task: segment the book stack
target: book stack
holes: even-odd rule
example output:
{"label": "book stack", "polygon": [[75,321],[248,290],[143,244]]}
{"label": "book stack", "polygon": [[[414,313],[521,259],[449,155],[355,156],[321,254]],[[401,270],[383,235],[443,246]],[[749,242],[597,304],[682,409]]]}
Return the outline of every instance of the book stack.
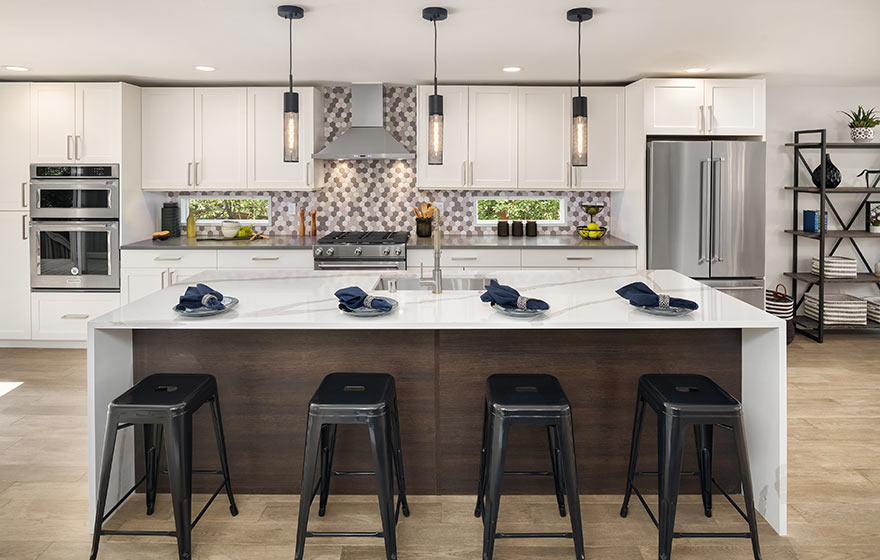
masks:
{"label": "book stack", "polygon": [[[826,279],[833,278],[852,279],[857,277],[857,263],[855,258],[834,256],[825,257],[824,274]],[[816,257],[812,258],[811,270],[813,274],[819,275],[820,258]]]}
{"label": "book stack", "polygon": [[[826,294],[824,300],[824,325],[867,325],[867,302],[863,299],[845,294]],[[819,300],[816,294],[806,294],[804,301],[805,315],[814,320],[819,321]]]}

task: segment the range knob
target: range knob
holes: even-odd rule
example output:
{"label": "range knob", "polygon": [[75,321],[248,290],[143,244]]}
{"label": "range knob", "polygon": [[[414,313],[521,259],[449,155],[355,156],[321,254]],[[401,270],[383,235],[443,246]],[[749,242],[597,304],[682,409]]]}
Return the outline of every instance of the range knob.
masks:
{"label": "range knob", "polygon": [[387,256],[390,255],[390,248],[386,247],[385,246],[382,250],[382,252],[383,256]]}
{"label": "range knob", "polygon": [[331,247],[329,248],[327,248],[325,254],[328,256],[332,256],[334,253],[335,252],[333,248]]}
{"label": "range knob", "polygon": [[361,247],[356,247],[354,250],[354,254],[359,256],[360,255],[361,255],[363,251]]}
{"label": "range knob", "polygon": [[400,248],[395,248],[395,255],[397,256],[401,255],[402,251],[402,249]]}
{"label": "range knob", "polygon": [[314,252],[315,256],[319,256],[323,253],[323,249],[319,247],[314,248]]}

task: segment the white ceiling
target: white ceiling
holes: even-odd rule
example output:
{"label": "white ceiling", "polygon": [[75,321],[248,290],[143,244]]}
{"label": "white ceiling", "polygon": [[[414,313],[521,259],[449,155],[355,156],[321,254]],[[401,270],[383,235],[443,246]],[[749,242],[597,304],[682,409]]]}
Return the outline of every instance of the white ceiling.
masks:
{"label": "white ceiling", "polygon": [[[879,0],[584,0],[596,12],[593,20],[584,24],[584,82],[621,83],[648,76],[674,76],[693,66],[709,68],[707,75],[728,76],[764,74],[771,80],[798,83],[848,85],[880,85],[877,23],[880,18]],[[276,15],[277,0],[153,0],[135,3],[131,0],[4,0],[0,24],[0,65],[21,65],[33,70],[21,74],[0,69],[0,80],[87,79],[121,79],[140,84],[207,83],[284,84],[287,72],[287,23]],[[576,24],[565,21],[565,13],[577,0],[437,0],[451,11],[448,20],[438,23],[440,80],[447,83],[570,83],[576,78]],[[294,22],[294,79],[303,84],[351,82],[426,83],[431,79],[432,24],[421,19],[421,9],[434,0],[304,0],[305,18]],[[518,75],[501,72],[505,64],[524,67]],[[193,65],[216,66],[215,73],[194,71]]]}

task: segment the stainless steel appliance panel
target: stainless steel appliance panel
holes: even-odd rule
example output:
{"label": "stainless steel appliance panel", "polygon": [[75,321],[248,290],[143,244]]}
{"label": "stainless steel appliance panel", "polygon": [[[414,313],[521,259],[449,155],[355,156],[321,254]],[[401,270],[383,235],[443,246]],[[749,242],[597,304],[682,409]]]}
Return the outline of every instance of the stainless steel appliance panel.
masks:
{"label": "stainless steel appliance panel", "polygon": [[119,215],[119,180],[66,179],[30,180],[30,199],[31,217],[35,219],[117,219]]}
{"label": "stainless steel appliance panel", "polygon": [[30,242],[31,252],[31,287],[38,289],[101,289],[116,290],[120,288],[119,267],[119,239],[118,222],[72,221],[32,221]]}
{"label": "stainless steel appliance panel", "polygon": [[691,277],[708,277],[710,273],[711,209],[710,180],[711,143],[703,141],[653,141],[648,144],[648,206],[647,265],[649,269],[673,269]]}
{"label": "stainless steel appliance panel", "polygon": [[712,279],[700,280],[705,284],[729,295],[735,298],[750,304],[759,309],[764,310],[765,294],[764,279],[759,278],[757,279],[750,279],[728,280]]}
{"label": "stainless steel appliance panel", "polygon": [[763,277],[765,272],[765,169],[766,147],[765,142],[749,141],[712,141],[711,171],[713,208],[710,276],[714,278],[751,277]]}

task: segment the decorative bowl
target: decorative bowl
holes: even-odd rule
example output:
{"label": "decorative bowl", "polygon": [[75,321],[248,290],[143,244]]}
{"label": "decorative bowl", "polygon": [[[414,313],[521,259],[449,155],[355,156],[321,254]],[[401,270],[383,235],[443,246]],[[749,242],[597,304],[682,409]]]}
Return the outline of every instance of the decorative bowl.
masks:
{"label": "decorative bowl", "polygon": [[221,232],[222,236],[226,238],[230,238],[235,237],[241,228],[240,222],[235,221],[225,220],[221,224]]}
{"label": "decorative bowl", "polygon": [[582,238],[587,239],[595,240],[600,239],[606,235],[608,228],[606,227],[600,226],[599,229],[589,229],[588,226],[578,226],[577,230],[579,234]]}

